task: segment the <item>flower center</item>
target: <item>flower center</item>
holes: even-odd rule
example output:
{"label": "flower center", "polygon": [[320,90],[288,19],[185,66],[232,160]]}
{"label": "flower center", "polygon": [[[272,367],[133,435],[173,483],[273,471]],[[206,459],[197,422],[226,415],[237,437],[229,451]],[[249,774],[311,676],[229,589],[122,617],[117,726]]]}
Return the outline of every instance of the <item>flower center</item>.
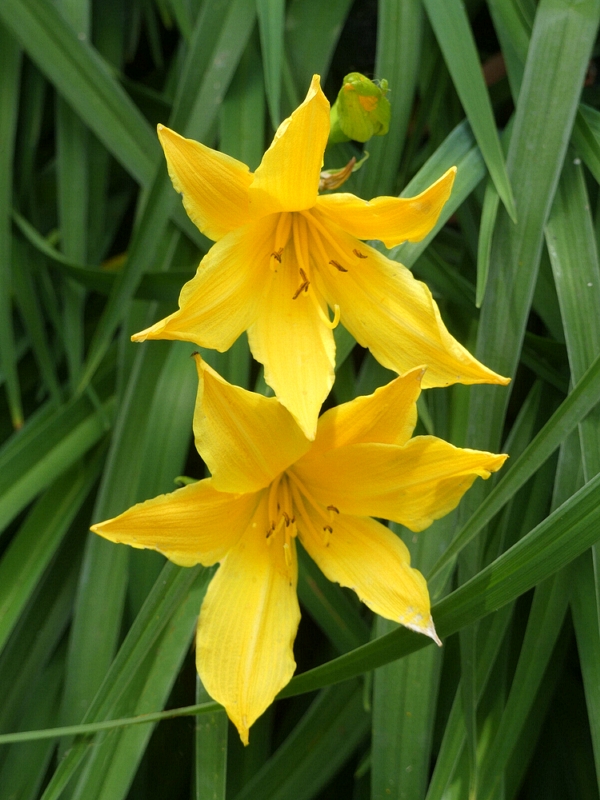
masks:
{"label": "flower center", "polygon": [[[315,286],[313,274],[321,263],[331,265],[338,271],[343,273],[349,270],[340,262],[347,260],[346,255],[322,225],[308,212],[281,212],[277,223],[274,239],[274,248],[271,254],[270,269],[276,273],[282,268],[290,267],[298,271],[298,283],[291,300],[302,302],[306,299],[314,304],[318,314],[324,323],[332,329],[336,327],[340,319],[339,305],[334,305],[334,318],[330,321],[327,311],[327,303]],[[326,251],[326,246],[333,247],[338,260],[330,258]],[[367,257],[355,251],[357,257]],[[326,236],[326,244],[322,240],[322,236]]]}
{"label": "flower center", "polygon": [[[302,521],[302,525],[306,526],[312,530],[313,534],[320,538],[325,546],[329,547],[330,541],[335,529],[335,522],[340,512],[336,505],[330,504],[326,507],[313,498],[300,479],[291,471],[289,477],[289,485],[294,504]],[[320,519],[318,525],[307,512],[307,504],[312,507]]]}

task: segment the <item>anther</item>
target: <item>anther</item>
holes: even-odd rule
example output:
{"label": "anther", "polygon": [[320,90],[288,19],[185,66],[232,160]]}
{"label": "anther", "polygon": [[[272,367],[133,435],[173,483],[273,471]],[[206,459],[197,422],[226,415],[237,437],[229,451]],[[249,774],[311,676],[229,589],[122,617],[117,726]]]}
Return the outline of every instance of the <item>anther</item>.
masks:
{"label": "anther", "polygon": [[367,257],[366,255],[362,253],[358,250],[357,249],[353,249],[353,253],[359,258],[362,259],[366,259]]}
{"label": "anther", "polygon": [[323,527],[323,530],[331,534],[333,533],[333,529],[331,526],[327,525]]}
{"label": "anther", "polygon": [[338,262],[334,260],[329,260],[329,264],[335,267],[338,271],[343,272],[347,272],[349,271]]}
{"label": "anther", "polygon": [[278,250],[271,253],[271,257],[275,259],[278,263],[281,263],[282,259],[282,255],[284,248],[282,247],[278,249]]}
{"label": "anther", "polygon": [[339,514],[340,513],[338,508],[333,505],[328,505],[327,508],[327,510],[335,512],[337,514]]}
{"label": "anther", "polygon": [[293,296],[293,300],[297,299],[302,292],[303,291],[307,292],[310,285],[310,282],[307,277],[306,274],[302,268],[300,268],[299,271],[303,282],[301,284]]}
{"label": "anther", "polygon": [[282,513],[282,514],[285,520],[285,524],[288,528],[292,521],[289,516],[284,510]]}

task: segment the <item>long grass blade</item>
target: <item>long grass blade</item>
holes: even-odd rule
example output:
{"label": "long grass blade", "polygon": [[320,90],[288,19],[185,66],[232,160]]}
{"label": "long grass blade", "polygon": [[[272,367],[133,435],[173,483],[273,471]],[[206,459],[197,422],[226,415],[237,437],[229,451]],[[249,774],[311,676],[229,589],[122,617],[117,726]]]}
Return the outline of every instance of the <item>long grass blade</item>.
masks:
{"label": "long grass blade", "polygon": [[0,363],[6,384],[7,395],[13,427],[20,428],[23,423],[23,413],[17,369],[17,362],[12,317],[11,291],[12,283],[12,236],[10,214],[12,198],[13,171],[12,166],[18,109],[21,62],[21,51],[16,41],[4,25],[0,24],[0,140],[3,144],[0,148]]}

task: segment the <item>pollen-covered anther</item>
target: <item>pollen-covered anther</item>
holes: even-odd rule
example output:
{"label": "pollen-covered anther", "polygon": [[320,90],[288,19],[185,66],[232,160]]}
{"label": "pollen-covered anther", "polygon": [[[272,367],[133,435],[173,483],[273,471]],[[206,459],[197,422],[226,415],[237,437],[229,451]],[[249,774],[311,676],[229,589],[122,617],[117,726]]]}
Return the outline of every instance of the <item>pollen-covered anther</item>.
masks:
{"label": "pollen-covered anther", "polygon": [[331,511],[337,513],[335,514],[339,514],[340,513],[338,508],[336,506],[332,505],[328,505],[327,508],[328,511]]}
{"label": "pollen-covered anther", "polygon": [[299,270],[302,281],[301,285],[298,288],[294,294],[292,299],[294,300],[297,299],[302,292],[307,292],[310,285],[310,282],[307,277],[306,274],[301,267]]}
{"label": "pollen-covered anther", "polygon": [[284,248],[280,247],[278,250],[271,253],[271,257],[275,259],[278,263],[281,263],[282,259],[282,255]]}
{"label": "pollen-covered anther", "polygon": [[361,259],[365,259],[369,257],[368,256],[362,253],[357,249],[353,249],[353,253],[359,258]]}
{"label": "pollen-covered anther", "polygon": [[349,271],[338,262],[332,259],[328,263],[339,271],[345,273]]}

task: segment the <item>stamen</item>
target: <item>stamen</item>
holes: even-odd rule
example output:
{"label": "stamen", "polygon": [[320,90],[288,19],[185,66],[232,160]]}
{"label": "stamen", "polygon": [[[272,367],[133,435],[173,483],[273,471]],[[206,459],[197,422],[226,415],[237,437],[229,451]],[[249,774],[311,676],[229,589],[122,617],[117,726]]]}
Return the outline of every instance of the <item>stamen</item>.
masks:
{"label": "stamen", "polygon": [[349,270],[344,267],[338,262],[332,259],[328,263],[336,268],[338,271],[346,273]]}
{"label": "stamen", "polygon": [[275,248],[277,251],[278,247],[285,248],[289,238],[292,221],[292,216],[288,211],[280,213],[275,232]]}
{"label": "stamen", "polygon": [[317,216],[309,211],[297,212],[304,217],[312,232],[314,234],[314,227],[320,235],[340,257],[342,261],[346,261],[349,254],[341,246],[328,230],[320,221]]}
{"label": "stamen", "polygon": [[291,549],[289,543],[285,542],[283,546],[286,565],[290,570],[292,566],[292,562]]}
{"label": "stamen", "polygon": [[298,298],[302,291],[307,292],[310,285],[310,282],[307,277],[306,274],[302,268],[300,268],[299,271],[303,282],[301,284],[294,294],[292,298],[294,300]]}
{"label": "stamen", "polygon": [[340,513],[338,508],[333,505],[328,505],[327,508],[328,511],[331,511],[337,513],[335,514],[339,514]]}
{"label": "stamen", "polygon": [[269,264],[271,270],[276,272],[277,265],[282,263],[282,255],[290,236],[292,221],[291,214],[287,212],[282,212],[279,215],[275,231],[274,242],[275,246],[271,256],[273,260]]}
{"label": "stamen", "polygon": [[[308,501],[321,518],[323,522],[323,524],[328,526],[330,521],[330,513],[325,515],[325,510],[321,503],[320,503],[314,499],[297,475],[290,471],[287,474],[290,480],[290,487],[293,493],[295,505],[298,500],[298,493]],[[299,507],[301,511],[301,502],[300,500]]]}
{"label": "stamen", "polygon": [[326,525],[321,532],[317,529],[307,512],[304,503],[304,497],[321,516],[322,514],[318,506],[306,492],[304,486],[294,475],[289,474],[293,481],[290,486],[294,500],[294,503],[302,519],[303,523],[306,527],[306,532],[311,531],[313,536],[318,540],[322,541],[325,547],[329,547],[329,540],[333,531],[330,525]]}
{"label": "stamen", "polygon": [[321,259],[324,264],[328,263],[329,258],[326,252],[320,237],[317,231],[310,225],[310,220],[308,222],[309,233],[319,253]]}
{"label": "stamen", "polygon": [[269,487],[268,504],[268,518],[272,529],[274,530],[276,525],[276,521],[279,515],[278,489],[283,473],[282,473],[276,477]]}
{"label": "stamen", "polygon": [[366,259],[367,257],[366,255],[362,253],[357,249],[353,249],[353,253],[359,258],[362,259]]}
{"label": "stamen", "polygon": [[283,533],[283,541],[278,539],[278,546],[283,546],[287,569],[292,570],[293,564],[294,552],[290,543],[297,535],[294,512],[294,508],[289,484],[285,473],[281,473],[272,483],[269,488],[268,501],[269,527],[266,531],[266,539],[269,546]]}
{"label": "stamen", "polygon": [[301,284],[294,294],[292,299],[297,299],[302,291],[307,292],[310,285],[310,280],[308,276],[310,273],[309,263],[308,236],[305,220],[298,214],[293,214],[293,222],[292,229],[294,249],[300,273],[302,280]]}

